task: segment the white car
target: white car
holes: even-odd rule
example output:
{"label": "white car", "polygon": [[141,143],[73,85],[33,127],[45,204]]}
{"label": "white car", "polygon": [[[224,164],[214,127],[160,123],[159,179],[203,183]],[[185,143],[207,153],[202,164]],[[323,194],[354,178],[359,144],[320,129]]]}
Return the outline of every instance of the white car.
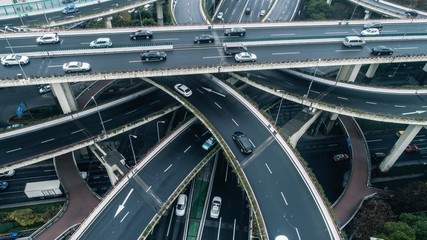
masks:
{"label": "white car", "polygon": [[187,196],[184,194],[180,194],[177,201],[176,212],[175,210],[176,216],[184,216],[185,214],[187,202]]}
{"label": "white car", "polygon": [[216,195],[213,199],[210,213],[210,217],[216,219],[220,216],[219,215],[221,207],[222,201],[221,197],[217,196]]}
{"label": "white car", "polygon": [[11,169],[13,170],[9,170],[5,172],[0,172],[0,177],[10,177],[14,176],[15,172],[15,170]]}
{"label": "white car", "polygon": [[46,85],[44,86],[39,89],[39,93],[41,94],[45,94],[46,93],[51,92],[51,85]]}
{"label": "white car", "polygon": [[238,62],[248,62],[252,61],[253,62],[257,60],[257,56],[255,54],[246,52],[242,52],[240,53],[235,55],[235,60]]}
{"label": "white car", "polygon": [[223,18],[223,12],[219,12],[217,15],[217,19],[222,20]]}
{"label": "white car", "polygon": [[261,17],[265,15],[266,11],[267,10],[261,10],[260,15]]}
{"label": "white car", "polygon": [[36,40],[37,44],[54,44],[59,42],[59,37],[57,33],[48,33],[50,34],[45,34],[42,36],[37,38]]}
{"label": "white car", "polygon": [[30,61],[28,57],[26,56],[19,55],[15,54],[11,55],[8,55],[0,59],[1,64],[5,65],[4,66],[15,65],[22,64],[20,65],[28,64]]}
{"label": "white car", "polygon": [[77,61],[73,61],[68,63],[63,64],[63,69],[66,73],[77,72],[86,72],[91,70],[91,67],[89,63]]}
{"label": "white car", "polygon": [[361,35],[365,36],[374,35],[378,35],[380,34],[379,29],[375,28],[370,28],[363,30],[361,33]]}
{"label": "white car", "polygon": [[182,84],[179,83],[174,86],[174,89],[181,94],[186,97],[188,97],[192,95],[192,93],[191,89],[189,89],[186,85]]}

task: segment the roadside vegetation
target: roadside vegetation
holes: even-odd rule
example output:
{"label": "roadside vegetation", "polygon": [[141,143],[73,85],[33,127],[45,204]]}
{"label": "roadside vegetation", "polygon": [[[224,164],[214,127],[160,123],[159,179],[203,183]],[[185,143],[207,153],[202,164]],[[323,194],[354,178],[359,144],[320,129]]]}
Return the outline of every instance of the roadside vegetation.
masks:
{"label": "roadside vegetation", "polygon": [[27,230],[34,230],[39,228],[55,216],[60,210],[65,202],[55,202],[51,203],[43,204],[20,207],[0,209],[0,234],[11,233],[11,232]]}
{"label": "roadside vegetation", "polygon": [[427,4],[426,0],[386,0],[388,1],[395,4],[407,7],[424,11],[427,11]]}
{"label": "roadside vegetation", "polygon": [[301,16],[299,20],[307,21],[318,20],[342,20],[359,19],[363,19],[364,15],[365,15],[363,7],[359,7],[345,0],[333,0],[331,5],[328,5],[325,0],[306,0],[303,7]]}

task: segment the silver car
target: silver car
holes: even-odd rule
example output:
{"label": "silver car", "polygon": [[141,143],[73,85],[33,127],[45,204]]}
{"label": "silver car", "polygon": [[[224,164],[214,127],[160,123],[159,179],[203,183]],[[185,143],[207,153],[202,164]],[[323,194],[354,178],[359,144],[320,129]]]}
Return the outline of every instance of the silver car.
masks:
{"label": "silver car", "polygon": [[186,97],[188,97],[192,95],[192,93],[191,89],[189,89],[186,85],[178,83],[174,86],[175,90],[181,94]]}
{"label": "silver car", "polygon": [[86,72],[91,70],[91,67],[89,63],[77,61],[72,61],[74,62],[71,62],[63,64],[63,69],[66,73],[77,72]]}
{"label": "silver car", "polygon": [[4,66],[15,65],[22,64],[20,65],[28,64],[30,61],[28,57],[26,56],[19,55],[15,54],[11,55],[9,55],[1,58],[0,61]]}
{"label": "silver car", "polygon": [[51,33],[47,34],[44,34],[44,35],[37,38],[36,40],[37,44],[54,44],[60,42],[59,37],[57,33]]}
{"label": "silver car", "polygon": [[235,55],[235,60],[238,62],[251,62],[249,61],[255,62],[257,60],[257,56],[255,54],[246,52],[242,52],[240,53]]}

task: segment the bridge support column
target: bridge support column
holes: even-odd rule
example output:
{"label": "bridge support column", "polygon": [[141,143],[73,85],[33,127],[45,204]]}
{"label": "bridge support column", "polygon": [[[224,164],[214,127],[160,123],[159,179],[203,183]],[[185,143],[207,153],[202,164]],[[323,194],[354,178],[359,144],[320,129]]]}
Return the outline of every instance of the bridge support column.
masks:
{"label": "bridge support column", "polygon": [[369,19],[371,15],[371,11],[367,10],[365,10],[365,14],[364,19],[365,20]]}
{"label": "bridge support column", "polygon": [[399,138],[390,151],[390,152],[386,158],[382,161],[379,167],[382,172],[385,172],[389,170],[393,165],[405,149],[411,142],[418,133],[423,126],[419,125],[409,125],[405,130],[402,136],[399,137]]}
{"label": "bridge support column", "polygon": [[106,28],[112,28],[112,23],[111,20],[112,22],[112,17],[110,16],[109,15],[106,19]]}
{"label": "bridge support column", "polygon": [[53,83],[52,85],[51,83],[52,90],[58,101],[64,114],[71,113],[69,112],[77,111],[78,109],[76,101],[68,83]]}
{"label": "bridge support column", "polygon": [[328,5],[331,5],[332,1],[333,0],[328,0],[326,1]]}
{"label": "bridge support column", "polygon": [[427,78],[427,63],[426,63],[423,68],[421,73],[417,75],[419,76],[416,77],[416,79],[419,83],[419,85],[424,85],[424,83]]}
{"label": "bridge support column", "polygon": [[306,110],[303,110],[299,113],[289,121],[281,128],[289,138],[289,140],[290,144],[294,147],[296,147],[297,143],[300,138],[308,129],[319,116],[321,115],[322,111],[311,112]]}
{"label": "bridge support column", "polygon": [[156,1],[157,20],[158,25],[164,25],[164,21],[163,8],[163,2],[165,1],[161,0],[157,0],[159,1]]}
{"label": "bridge support column", "polygon": [[373,78],[373,77],[379,66],[379,64],[371,64],[368,69],[365,75],[368,78]]}
{"label": "bridge support column", "polygon": [[336,121],[338,117],[338,114],[336,113],[331,113],[331,115],[329,119],[328,124],[326,126],[326,133],[329,133]]}
{"label": "bridge support column", "polygon": [[356,64],[358,65],[345,65],[341,66],[336,79],[337,81],[341,81],[354,82],[357,76],[362,65],[360,64]]}

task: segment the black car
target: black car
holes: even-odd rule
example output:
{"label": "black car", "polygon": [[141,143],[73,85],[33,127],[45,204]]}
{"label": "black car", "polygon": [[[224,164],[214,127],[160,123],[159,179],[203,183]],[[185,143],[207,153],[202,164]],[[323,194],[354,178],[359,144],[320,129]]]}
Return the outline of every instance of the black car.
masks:
{"label": "black car", "polygon": [[250,8],[246,8],[245,13],[247,15],[249,15],[251,13],[251,9]]}
{"label": "black car", "polygon": [[394,49],[390,48],[391,47],[382,46],[378,46],[376,47],[375,47],[371,49],[371,53],[377,55],[392,55],[394,53]]}
{"label": "black car", "polygon": [[135,32],[131,34],[130,33],[130,38],[134,40],[143,38],[144,39],[152,39],[153,37],[153,33],[151,31],[147,30],[139,30]]}
{"label": "black car", "polygon": [[253,152],[253,146],[249,139],[243,132],[237,131],[238,132],[234,132],[232,136],[233,140],[236,142],[242,153],[248,154]]}
{"label": "black car", "polygon": [[161,51],[153,50],[149,50],[151,51],[143,52],[141,54],[141,60],[148,61],[154,60],[157,61],[161,61],[166,60],[167,56],[165,52]]}
{"label": "black car", "polygon": [[194,43],[213,43],[214,41],[214,40],[213,36],[212,36],[208,34],[201,34],[203,35],[196,36],[194,39]]}
{"label": "black car", "polygon": [[372,28],[376,28],[380,30],[383,28],[383,24],[380,22],[372,22],[365,24],[363,28],[365,29]]}
{"label": "black car", "polygon": [[405,11],[405,14],[410,17],[417,17],[418,16],[418,12],[414,10],[409,10]]}
{"label": "black car", "polygon": [[246,29],[238,27],[234,27],[230,29],[226,29],[224,32],[224,35],[227,36],[244,36],[246,33]]}

